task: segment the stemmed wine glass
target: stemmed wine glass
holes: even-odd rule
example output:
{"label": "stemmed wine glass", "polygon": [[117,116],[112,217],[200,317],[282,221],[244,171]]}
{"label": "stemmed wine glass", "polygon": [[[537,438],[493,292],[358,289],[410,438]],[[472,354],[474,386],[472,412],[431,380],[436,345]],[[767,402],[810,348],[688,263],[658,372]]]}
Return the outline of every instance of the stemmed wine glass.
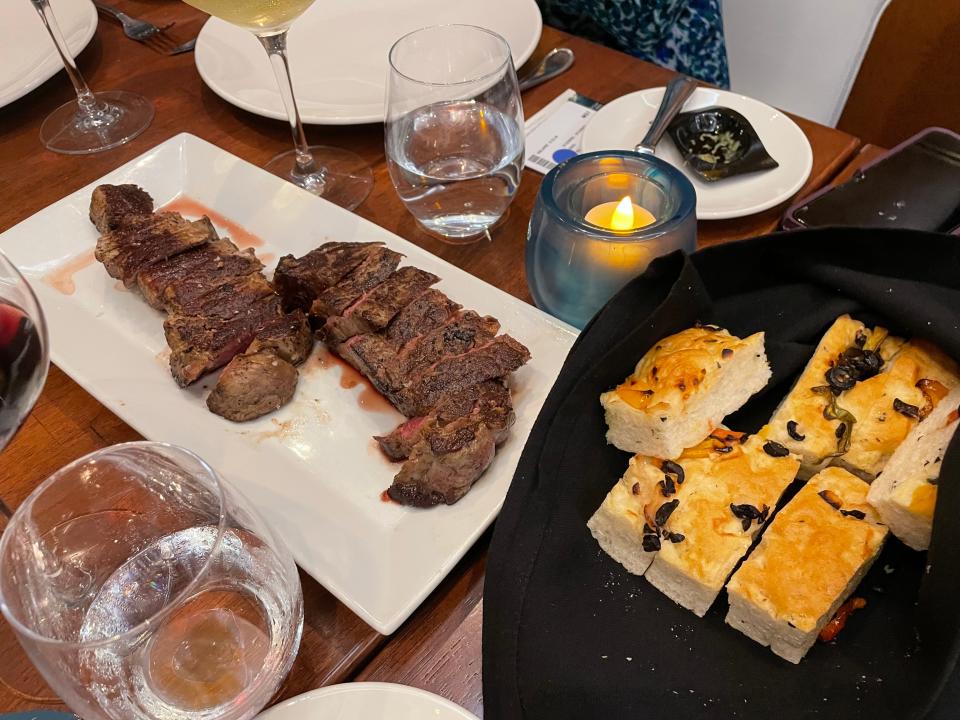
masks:
{"label": "stemmed wine glass", "polygon": [[[17,269],[4,255],[0,252],[0,450],[6,447],[31,411],[44,385],[49,366],[47,330],[42,310],[30,286]],[[48,705],[58,700],[44,681],[10,654],[12,639],[9,626],[0,622],[0,636],[8,654],[0,665],[0,686],[15,695],[18,703],[43,703]],[[0,496],[0,521],[9,519],[12,513]]]}
{"label": "stemmed wine glass", "polygon": [[79,71],[68,49],[48,0],[30,0],[53,40],[78,97],[55,109],[43,122],[40,133],[43,144],[51,151],[67,154],[89,154],[109,149],[126,143],[144,131],[151,123],[154,113],[153,105],[139,94],[123,91],[92,92]]}
{"label": "stemmed wine glass", "polygon": [[279,154],[265,166],[267,170],[311,192],[347,209],[355,209],[366,197],[372,188],[373,178],[369,167],[356,153],[333,147],[308,145],[294,95],[287,54],[287,34],[292,23],[312,5],[313,0],[184,0],[190,5],[253,33],[266,50],[276,77],[293,136],[294,150]]}

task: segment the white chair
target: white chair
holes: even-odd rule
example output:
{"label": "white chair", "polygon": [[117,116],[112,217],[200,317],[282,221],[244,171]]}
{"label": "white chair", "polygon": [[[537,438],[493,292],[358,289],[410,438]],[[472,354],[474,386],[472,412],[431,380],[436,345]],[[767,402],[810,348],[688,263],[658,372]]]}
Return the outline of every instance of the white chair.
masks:
{"label": "white chair", "polygon": [[754,97],[775,106],[829,126],[836,126],[878,22],[890,0],[721,0],[732,90]]}

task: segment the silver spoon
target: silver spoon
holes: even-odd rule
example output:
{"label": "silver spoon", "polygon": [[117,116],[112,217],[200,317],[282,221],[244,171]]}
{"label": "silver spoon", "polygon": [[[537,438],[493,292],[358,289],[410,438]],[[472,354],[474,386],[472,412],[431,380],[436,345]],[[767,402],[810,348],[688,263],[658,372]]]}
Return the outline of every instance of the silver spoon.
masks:
{"label": "silver spoon", "polygon": [[564,72],[573,65],[575,58],[573,51],[567,48],[554,48],[544,56],[540,62],[534,69],[519,80],[519,88],[521,92],[527,90],[555,77]]}
{"label": "silver spoon", "polygon": [[652,123],[644,138],[634,147],[637,153],[653,154],[656,146],[674,117],[678,114],[689,97],[697,87],[697,82],[692,78],[682,75],[678,75],[669,82],[665,90],[663,98]]}

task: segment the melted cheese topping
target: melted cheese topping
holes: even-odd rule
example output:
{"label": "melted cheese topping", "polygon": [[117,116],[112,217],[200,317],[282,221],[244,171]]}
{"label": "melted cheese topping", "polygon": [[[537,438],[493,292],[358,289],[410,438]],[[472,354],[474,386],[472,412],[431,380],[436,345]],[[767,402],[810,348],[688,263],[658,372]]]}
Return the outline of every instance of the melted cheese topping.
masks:
{"label": "melted cheese topping", "polygon": [[[806,633],[814,630],[863,565],[876,555],[886,536],[887,529],[878,523],[865,498],[869,485],[841,468],[828,468],[812,478],[777,516],[765,533],[759,545],[735,574],[728,587],[729,591],[743,596],[778,620],[788,622]],[[860,510],[866,514],[865,520],[843,515],[817,493],[828,490],[839,499],[844,510]]]}
{"label": "melted cheese topping", "polygon": [[[757,434],[741,445],[738,432],[720,440],[727,432],[719,430],[704,442],[686,451],[676,461],[685,471],[686,481],[677,487],[676,499],[680,502],[664,525],[666,531],[684,535],[684,540],[678,543],[662,540],[658,558],[682,569],[684,573],[717,590],[721,588],[732,570],[749,547],[755,534],[761,526],[755,519],[745,531],[741,519],[732,514],[731,504],[752,506],[760,510],[766,505],[772,511],[785,488],[792,482],[799,468],[799,459],[794,456],[774,457],[762,450],[767,439]],[[657,498],[653,512],[668,499]]]}
{"label": "melted cheese topping", "polygon": [[640,359],[632,375],[614,390],[624,402],[639,410],[660,410],[681,405],[695,393],[704,389],[713,375],[713,370],[718,369],[738,351],[747,346],[751,339],[741,340],[724,330],[695,327],[665,338],[659,342]]}

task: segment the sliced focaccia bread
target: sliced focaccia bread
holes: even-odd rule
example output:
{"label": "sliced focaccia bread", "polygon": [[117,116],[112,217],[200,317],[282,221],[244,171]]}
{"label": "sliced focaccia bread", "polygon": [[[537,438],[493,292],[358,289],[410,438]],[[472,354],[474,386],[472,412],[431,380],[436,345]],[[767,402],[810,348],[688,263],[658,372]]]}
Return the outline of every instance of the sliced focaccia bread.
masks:
{"label": "sliced focaccia bread", "polygon": [[662,508],[655,519],[661,542],[659,551],[645,574],[647,580],[674,601],[701,617],[707,612],[736,565],[744,555],[786,488],[794,479],[799,468],[799,459],[780,445],[764,438],[762,433],[750,437],[724,430],[716,430],[706,441],[682,454],[676,462],[682,469],[686,479],[671,498],[672,508],[666,513]]}
{"label": "sliced focaccia bread", "polygon": [[904,343],[902,339],[890,337],[884,328],[869,329],[848,315],[839,316],[826,332],[804,370],[769,422],[769,437],[800,455],[802,460],[801,477],[806,478],[828,465],[839,454],[850,450],[854,424],[844,402],[846,393],[879,373]]}
{"label": "sliced focaccia bread", "polygon": [[960,424],[960,386],[938,402],[928,416],[917,424],[893,454],[881,474],[871,485],[867,499],[893,534],[913,549],[923,550],[929,547],[942,461],[947,447]]}
{"label": "sliced focaccia bread", "polygon": [[901,348],[876,376],[857,383],[853,387],[836,398],[835,403],[850,415],[849,445],[846,452],[833,457],[831,464],[843,467],[870,482],[880,473],[896,450],[921,419],[930,413],[938,400],[959,383],[955,364],[934,347],[921,341],[911,340]]}
{"label": "sliced focaccia bread", "polygon": [[798,663],[814,643],[821,631],[856,587],[880,552],[887,532],[866,500],[868,484],[841,468],[828,468],[813,477],[777,515],[766,530],[759,544],[733,576],[727,587],[730,606],[726,622],[790,662]]}
{"label": "sliced focaccia bread", "polygon": [[676,458],[683,450],[700,442],[729,414],[740,408],[753,394],[765,386],[771,374],[764,349],[764,334],[759,333],[740,339],[715,326],[700,326],[685,330],[660,341],[641,358],[632,375],[616,388],[600,395],[608,426],[607,441],[622,450],[662,458]]}

